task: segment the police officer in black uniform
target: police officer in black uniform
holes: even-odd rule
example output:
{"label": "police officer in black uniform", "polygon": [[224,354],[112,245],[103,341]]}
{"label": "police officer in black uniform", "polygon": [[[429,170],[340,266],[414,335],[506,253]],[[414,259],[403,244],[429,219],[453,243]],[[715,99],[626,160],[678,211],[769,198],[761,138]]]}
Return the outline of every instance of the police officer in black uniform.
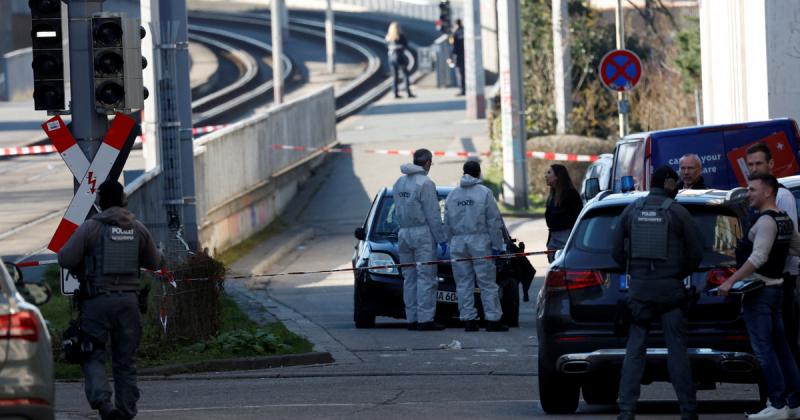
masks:
{"label": "police officer in black uniform", "polygon": [[687,210],[673,200],[677,193],[678,174],[668,166],[662,166],[655,171],[652,177],[652,186],[649,194],[626,207],[619,219],[614,235],[613,257],[617,263],[627,271],[629,288],[628,306],[631,317],[631,322],[619,391],[619,419],[633,419],[640,392],[640,385],[646,362],[646,350],[648,332],[653,321],[661,321],[668,350],[668,368],[671,380],[679,401],[682,419],[696,419],[696,392],[691,373],[686,340],[688,295],[683,279],[698,268],[703,254],[703,244],[698,227]]}
{"label": "police officer in black uniform", "polygon": [[[136,405],[140,395],[136,380],[135,357],[142,331],[137,294],[140,288],[140,267],[156,270],[160,266],[162,257],[147,229],[125,207],[125,195],[122,185],[115,181],[109,180],[100,185],[98,192],[98,203],[102,212],[85,221],[58,253],[59,265],[77,274],[80,282],[79,298],[80,304],[79,323],[91,346],[81,365],[85,378],[85,393],[92,408],[98,410],[102,419],[131,419],[137,414]],[[115,400],[111,401],[112,393],[106,377],[105,366],[107,349],[111,351]]]}

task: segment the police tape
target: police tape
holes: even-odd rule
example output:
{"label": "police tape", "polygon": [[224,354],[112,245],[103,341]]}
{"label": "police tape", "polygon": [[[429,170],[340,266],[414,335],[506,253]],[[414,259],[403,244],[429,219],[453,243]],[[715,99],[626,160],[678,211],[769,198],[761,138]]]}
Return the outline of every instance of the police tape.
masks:
{"label": "police tape", "polygon": [[[476,257],[455,258],[442,260],[435,260],[420,262],[388,264],[370,266],[341,268],[320,270],[286,272],[280,273],[258,274],[226,276],[225,278],[188,278],[184,279],[176,278],[177,272],[163,268],[159,270],[140,269],[142,271],[164,279],[174,287],[177,287],[177,282],[209,281],[209,280],[218,281],[234,279],[241,279],[264,278],[286,276],[318,274],[324,274],[342,272],[348,272],[368,270],[383,270],[395,268],[405,268],[453,263],[487,260],[493,260],[510,259],[538,255],[547,255],[552,254],[556,251],[548,250],[544,251],[538,251],[511,253]],[[57,260],[38,261],[22,262],[17,264],[18,267],[28,267],[57,264]]]}
{"label": "police tape", "polygon": [[[55,146],[47,144],[49,145],[42,145],[0,148],[0,157],[48,154],[58,152]],[[228,124],[223,124],[221,125],[215,125],[196,127],[192,128],[193,135],[202,134],[206,134],[226,128]],[[139,144],[144,142],[144,136],[137,136],[134,144]]]}
{"label": "police tape", "polygon": [[[413,156],[415,150],[405,149],[367,149],[355,150],[351,148],[329,147],[313,147],[278,144],[273,144],[272,148],[278,150],[305,152],[340,153],[351,154],[356,152],[360,153],[403,156]],[[586,155],[536,151],[527,151],[525,157],[555,161],[586,162],[593,162],[599,159],[598,155]],[[437,157],[472,157],[491,156],[492,152],[449,151],[448,151],[432,151],[431,153]]]}

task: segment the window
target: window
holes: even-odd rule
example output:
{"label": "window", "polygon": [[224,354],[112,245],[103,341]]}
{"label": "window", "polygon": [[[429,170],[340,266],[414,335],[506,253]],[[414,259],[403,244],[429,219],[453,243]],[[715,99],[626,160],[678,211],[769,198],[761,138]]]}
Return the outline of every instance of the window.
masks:
{"label": "window", "polygon": [[[399,229],[396,218],[394,202],[392,195],[382,198],[374,223],[372,234],[382,236],[396,236]],[[439,196],[440,216],[443,216],[446,196]]]}
{"label": "window", "polygon": [[612,187],[614,191],[619,191],[620,181],[623,176],[633,176],[635,182],[636,190],[640,190],[643,184],[644,160],[644,139],[640,140],[619,144],[617,151],[614,178]]}
{"label": "window", "polygon": [[[704,241],[704,247],[708,253],[723,257],[735,257],[736,242],[743,236],[741,225],[737,217],[732,214],[728,214],[726,209],[719,207],[687,206],[699,228]],[[606,253],[611,252],[613,245],[613,239],[623,207],[610,207],[597,210],[587,214],[579,223],[574,234],[573,246],[581,250],[597,253]]]}

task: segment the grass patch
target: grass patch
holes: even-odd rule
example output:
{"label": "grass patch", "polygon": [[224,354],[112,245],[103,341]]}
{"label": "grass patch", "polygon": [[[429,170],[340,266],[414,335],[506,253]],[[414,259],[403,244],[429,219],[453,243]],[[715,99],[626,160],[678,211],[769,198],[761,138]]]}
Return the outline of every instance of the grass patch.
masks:
{"label": "grass patch", "polygon": [[[528,197],[528,209],[519,209],[507,206],[501,202],[497,202],[501,212],[505,215],[522,217],[541,216],[545,215],[546,205],[546,201],[544,197],[538,194],[530,193]],[[503,178],[502,167],[495,165],[489,165],[483,174],[483,184],[492,190],[496,198],[500,195]]]}
{"label": "grass patch", "polygon": [[241,242],[226,249],[214,257],[228,267],[236,261],[248,254],[259,245],[264,242],[277,233],[286,228],[286,225],[278,217],[266,227],[247,238]]}
{"label": "grass patch", "polygon": [[[312,351],[313,345],[307,340],[292,333],[279,322],[263,325],[259,325],[250,319],[228,295],[221,295],[222,315],[220,331],[212,338],[203,342],[185,342],[174,344],[169,344],[161,340],[160,327],[155,314],[158,308],[155,293],[150,294],[150,311],[143,319],[143,331],[137,363],[140,368],[153,367],[170,364],[194,362],[216,359],[303,353]],[[45,280],[55,292],[48,303],[39,308],[46,320],[52,337],[56,379],[71,379],[82,378],[80,366],[63,362],[61,354],[61,337],[73,316],[77,316],[77,312],[71,313],[71,298],[60,294],[60,277],[58,268],[54,266],[45,273]]]}

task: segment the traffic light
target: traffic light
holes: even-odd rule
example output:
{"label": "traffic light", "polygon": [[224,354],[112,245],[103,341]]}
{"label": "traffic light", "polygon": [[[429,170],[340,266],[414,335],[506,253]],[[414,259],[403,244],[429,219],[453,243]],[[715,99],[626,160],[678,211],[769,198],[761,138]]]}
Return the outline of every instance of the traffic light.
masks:
{"label": "traffic light", "polygon": [[33,95],[35,110],[59,111],[65,109],[64,82],[64,60],[63,51],[61,0],[29,0],[32,20],[32,28],[31,32],[33,56],[32,65],[34,84],[34,91]]}
{"label": "traffic light", "polygon": [[138,19],[130,19],[116,13],[100,13],[92,16],[92,54],[93,60],[95,109],[98,113],[111,115],[119,111],[130,111],[142,108],[147,95],[143,83],[142,69],[146,66],[146,61],[141,55],[141,40],[144,36],[144,29],[140,27]]}
{"label": "traffic light", "polygon": [[451,8],[449,0],[441,0],[438,6],[440,13],[439,18],[436,22],[436,26],[439,31],[444,34],[449,34],[451,29]]}

